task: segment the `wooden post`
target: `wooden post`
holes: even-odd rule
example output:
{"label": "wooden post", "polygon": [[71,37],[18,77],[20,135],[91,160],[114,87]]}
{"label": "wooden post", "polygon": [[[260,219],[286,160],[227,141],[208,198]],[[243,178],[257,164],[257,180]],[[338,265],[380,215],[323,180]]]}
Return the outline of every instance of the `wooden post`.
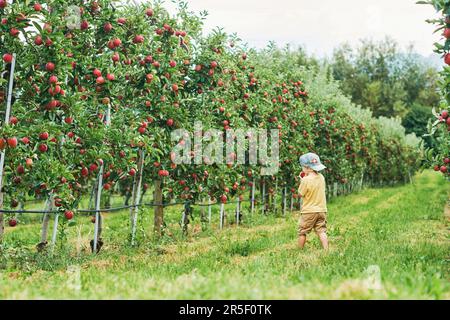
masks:
{"label": "wooden post", "polygon": [[162,235],[163,217],[163,209],[164,211],[163,204],[162,181],[160,180],[156,180],[155,182],[154,197],[154,204],[156,205],[154,211],[154,232],[158,237]]}
{"label": "wooden post", "polygon": [[[134,205],[136,197],[136,190],[137,180],[137,176],[134,176],[133,179],[132,188],[131,201],[132,205]],[[131,207],[129,210],[129,215],[131,226],[133,223],[133,217],[134,207]],[[129,205],[129,202],[128,204],[126,203],[126,205]],[[125,201],[127,202],[129,201]]]}
{"label": "wooden post", "polygon": [[294,205],[294,199],[292,191],[290,194],[291,194],[290,199],[290,212],[292,213]]}
{"label": "wooden post", "polygon": [[237,199],[236,210],[236,222],[237,226],[239,226],[240,212],[240,200],[239,195]]}
{"label": "wooden post", "polygon": [[287,186],[285,186],[283,192],[283,216],[287,215],[286,214],[287,198],[286,200],[287,192]]}
{"label": "wooden post", "polygon": [[209,224],[211,224],[212,210],[212,204],[211,199],[209,196],[208,203],[208,218]]}
{"label": "wooden post", "polygon": [[275,190],[273,196],[272,194],[273,204],[273,209],[275,214],[277,214],[278,210],[277,205],[278,186],[278,176],[275,181]]}
{"label": "wooden post", "polygon": [[100,212],[101,206],[101,195],[103,184],[103,175],[104,165],[102,164],[100,168],[100,169],[97,180],[97,191],[96,198],[95,211],[96,209],[95,216],[94,241],[93,246],[93,254],[97,253],[98,241],[101,236],[102,228],[102,220],[101,222],[102,217]]}
{"label": "wooden post", "polygon": [[144,150],[140,149],[139,152],[138,171],[136,179],[135,184],[133,187],[134,191],[134,196],[133,203],[134,207],[132,208],[133,212],[132,217],[132,224],[131,245],[133,246],[135,242],[135,238],[137,221],[139,211],[139,207],[138,206],[140,202],[141,196],[141,190],[143,174],[144,164],[144,160],[145,154]]}
{"label": "wooden post", "polygon": [[51,247],[52,253],[56,244],[56,242],[58,226],[59,213],[57,212],[55,212],[54,221],[53,231],[52,236]]}
{"label": "wooden post", "polygon": [[200,213],[201,219],[200,217],[202,229],[203,231],[205,228],[206,217],[205,214],[206,206],[205,208],[206,200],[205,198],[202,198],[200,209]]}
{"label": "wooden post", "polygon": [[220,208],[220,228],[222,231],[224,224],[224,203],[221,203]]}
{"label": "wooden post", "polygon": [[[16,55],[14,52],[10,70],[8,87],[7,96],[7,102],[5,114],[5,120],[4,124],[8,124],[10,119],[11,107],[12,96],[14,77],[14,73],[16,61]],[[4,197],[3,190],[3,186],[4,170],[5,158],[6,154],[4,149],[0,154],[0,210],[4,209],[3,208]],[[0,244],[3,240],[4,228],[4,213],[0,211]]]}
{"label": "wooden post", "polygon": [[266,188],[265,179],[263,179],[262,184],[262,213],[265,214],[266,198]]}
{"label": "wooden post", "polygon": [[[100,167],[97,182],[97,186],[95,202],[95,211],[96,209],[95,217],[94,238],[92,248],[94,255],[101,248],[97,248],[100,240],[103,227],[103,221],[102,216],[100,211],[101,207],[101,195],[103,187],[103,174],[105,166],[104,161]],[[109,103],[108,106],[107,111],[104,119],[106,127],[109,127],[111,123],[111,106]]]}
{"label": "wooden post", "polygon": [[43,250],[47,243],[48,234],[48,230],[51,213],[50,212],[53,208],[53,198],[50,194],[46,201],[44,210],[45,212],[43,218],[41,232],[41,239],[39,244],[38,245],[38,251]]}
{"label": "wooden post", "polygon": [[251,194],[251,214],[253,214],[255,207],[255,179],[253,179]]}
{"label": "wooden post", "polygon": [[183,235],[187,234],[186,233],[186,210],[183,210],[181,222],[182,232]]}

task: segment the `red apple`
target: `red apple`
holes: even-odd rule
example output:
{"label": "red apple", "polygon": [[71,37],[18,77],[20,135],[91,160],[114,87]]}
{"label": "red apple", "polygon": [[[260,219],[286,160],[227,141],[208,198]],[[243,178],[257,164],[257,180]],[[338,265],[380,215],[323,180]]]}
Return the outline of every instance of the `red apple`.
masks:
{"label": "red apple", "polygon": [[25,169],[24,166],[20,165],[18,165],[16,170],[18,174],[23,174],[25,173]]}
{"label": "red apple", "polygon": [[141,126],[141,127],[138,128],[138,132],[141,134],[144,134],[146,132],[146,128]]}
{"label": "red apple", "polygon": [[447,167],[446,166],[442,166],[441,165],[440,170],[442,173],[446,173],[447,171]]}
{"label": "red apple", "polygon": [[34,10],[39,12],[40,10],[41,12],[42,8],[41,4],[37,3],[35,3],[33,7],[34,7]]}
{"label": "red apple", "polygon": [[122,41],[118,38],[117,38],[113,40],[113,43],[115,47],[119,47],[122,43]]}
{"label": "red apple", "polygon": [[228,199],[226,195],[222,195],[220,198],[221,201],[224,205],[226,203]]}
{"label": "red apple", "polygon": [[54,75],[52,75],[49,79],[50,84],[56,84],[58,82],[58,78]]}
{"label": "red apple", "polygon": [[15,219],[10,219],[8,223],[10,227],[15,227],[17,224],[17,220]]}
{"label": "red apple", "polygon": [[11,63],[13,59],[13,55],[8,53],[7,53],[3,55],[3,61],[6,63]]}
{"label": "red apple", "polygon": [[21,32],[19,30],[15,28],[11,28],[10,31],[10,35],[14,37],[19,36],[17,35]]}
{"label": "red apple", "polygon": [[113,29],[113,27],[111,23],[105,23],[104,28],[103,26],[104,31],[108,33],[109,32]]}
{"label": "red apple", "polygon": [[16,125],[18,122],[18,118],[14,116],[10,118],[9,123],[13,125]]}
{"label": "red apple", "polygon": [[151,8],[148,8],[146,11],[146,15],[149,17],[153,16],[154,12]]}
{"label": "red apple", "polygon": [[87,177],[89,175],[89,171],[88,168],[84,167],[81,169],[81,174],[83,177]]}
{"label": "red apple", "polygon": [[26,166],[29,168],[33,166],[33,160],[31,158],[27,158],[26,161]]}
{"label": "red apple", "polygon": [[74,213],[72,211],[68,210],[64,212],[66,213],[64,214],[66,219],[69,220],[73,219],[74,215]]}
{"label": "red apple", "polygon": [[81,22],[80,26],[81,30],[87,30],[89,27],[89,23],[85,20]]}
{"label": "red apple", "polygon": [[48,72],[53,72],[55,69],[55,64],[51,62],[48,62],[45,67]]}
{"label": "red apple", "polygon": [[450,39],[450,28],[445,28],[443,34],[443,35],[446,39]]}
{"label": "red apple", "polygon": [[447,65],[450,65],[450,53],[447,53],[446,55],[445,53],[444,60]]}
{"label": "red apple", "polygon": [[174,120],[172,119],[168,119],[166,123],[168,126],[173,126],[174,122]]}
{"label": "red apple", "polygon": [[49,134],[48,132],[44,132],[40,134],[39,137],[40,140],[47,140],[49,138]]}
{"label": "red apple", "polygon": [[11,137],[13,138],[9,138],[8,137],[7,142],[9,146],[9,147],[13,148],[17,147],[18,142],[16,137]]}
{"label": "red apple", "polygon": [[133,40],[134,43],[143,43],[144,41],[144,37],[141,35],[136,35]]}
{"label": "red apple", "polygon": [[39,151],[43,153],[48,151],[48,146],[46,144],[42,144],[40,145],[39,146]]}
{"label": "red apple", "polygon": [[40,35],[36,36],[36,37],[34,41],[35,44],[39,46],[43,44],[43,40],[41,36]]}
{"label": "red apple", "polygon": [[93,75],[96,77],[98,77],[102,76],[102,72],[98,69],[94,69],[93,71]]}

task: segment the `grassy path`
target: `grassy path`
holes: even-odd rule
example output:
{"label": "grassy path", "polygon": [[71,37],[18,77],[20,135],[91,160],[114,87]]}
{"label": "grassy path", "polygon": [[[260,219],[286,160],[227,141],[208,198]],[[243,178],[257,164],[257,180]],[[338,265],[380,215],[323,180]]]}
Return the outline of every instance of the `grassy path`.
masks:
{"label": "grassy path", "polygon": [[[315,235],[311,235],[305,251],[300,252],[296,247],[297,214],[287,218],[257,217],[257,222],[239,227],[231,227],[221,232],[199,232],[187,240],[168,242],[162,245],[147,244],[135,249],[124,247],[113,237],[124,236],[126,232],[117,227],[114,217],[107,217],[111,244],[96,258],[82,252],[77,256],[57,252],[53,258],[40,257],[25,250],[7,250],[7,267],[0,275],[0,299],[49,298],[75,298],[202,299],[328,299],[333,298],[450,299],[449,252],[449,224],[442,214],[447,197],[446,182],[437,174],[426,172],[415,178],[413,184],[399,187],[367,190],[360,193],[336,199],[329,205],[329,232],[331,248],[327,254],[321,251]],[[17,230],[7,235],[15,240],[32,233]],[[381,282],[374,287],[373,280],[376,269],[380,271]]]}

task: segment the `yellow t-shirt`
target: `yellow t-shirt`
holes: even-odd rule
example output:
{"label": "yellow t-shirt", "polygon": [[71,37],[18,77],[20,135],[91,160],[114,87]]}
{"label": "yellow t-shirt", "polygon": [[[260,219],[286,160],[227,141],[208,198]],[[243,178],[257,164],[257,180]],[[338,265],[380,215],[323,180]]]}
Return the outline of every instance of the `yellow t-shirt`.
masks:
{"label": "yellow t-shirt", "polygon": [[325,179],[322,174],[312,173],[302,179],[299,189],[299,193],[303,199],[303,203],[301,213],[310,213],[327,212],[326,197],[325,191],[326,187]]}

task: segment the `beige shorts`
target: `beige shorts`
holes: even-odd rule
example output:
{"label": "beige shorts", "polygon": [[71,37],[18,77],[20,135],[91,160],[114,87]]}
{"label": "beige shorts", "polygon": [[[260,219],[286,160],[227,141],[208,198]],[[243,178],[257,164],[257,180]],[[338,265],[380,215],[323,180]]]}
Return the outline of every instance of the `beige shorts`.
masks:
{"label": "beige shorts", "polygon": [[303,213],[301,216],[298,231],[299,235],[306,235],[310,233],[313,229],[317,233],[325,233],[327,230],[327,214],[325,213]]}

